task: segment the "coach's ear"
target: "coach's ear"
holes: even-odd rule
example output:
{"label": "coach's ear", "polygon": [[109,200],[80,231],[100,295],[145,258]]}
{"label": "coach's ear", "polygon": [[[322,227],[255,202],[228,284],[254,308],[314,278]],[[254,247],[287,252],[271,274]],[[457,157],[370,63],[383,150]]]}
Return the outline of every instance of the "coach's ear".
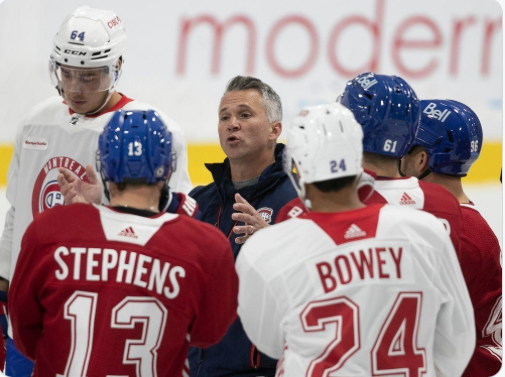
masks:
{"label": "coach's ear", "polygon": [[269,139],[277,141],[277,139],[280,135],[282,132],[282,122],[276,121],[278,122],[274,122],[270,123],[270,132]]}

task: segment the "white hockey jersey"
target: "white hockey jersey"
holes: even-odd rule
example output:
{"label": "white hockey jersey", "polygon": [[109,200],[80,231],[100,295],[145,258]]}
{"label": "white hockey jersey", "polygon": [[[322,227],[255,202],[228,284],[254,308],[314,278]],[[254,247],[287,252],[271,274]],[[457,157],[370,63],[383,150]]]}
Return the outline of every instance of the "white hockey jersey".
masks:
{"label": "white hockey jersey", "polygon": [[157,111],[170,131],[174,134],[174,146],[177,153],[177,169],[170,180],[171,186],[175,191],[188,193],[192,188],[187,168],[187,149],[182,128],[153,106],[129,99],[124,96],[119,103],[108,111],[97,116],[86,116],[78,114],[71,114],[69,108],[60,97],[52,97],[33,108],[23,119],[17,132],[13,155],[8,172],[7,198],[11,206],[6,216],[5,226],[0,243],[0,277],[10,280],[13,274],[20,248],[22,236],[35,215],[64,202],[57,183],[58,167],[66,167],[80,178],[86,180],[85,166],[89,164],[95,165],[98,137],[115,110],[145,110],[152,109]]}
{"label": "white hockey jersey", "polygon": [[344,213],[319,213],[311,212],[260,231],[247,241],[237,259],[236,266],[240,281],[238,312],[248,337],[261,351],[274,358],[280,358],[276,376],[302,377],[323,376],[367,377],[383,375],[432,376],[459,376],[464,370],[475,348],[475,328],[472,306],[453,245],[442,224],[431,214],[409,208],[377,204]]}

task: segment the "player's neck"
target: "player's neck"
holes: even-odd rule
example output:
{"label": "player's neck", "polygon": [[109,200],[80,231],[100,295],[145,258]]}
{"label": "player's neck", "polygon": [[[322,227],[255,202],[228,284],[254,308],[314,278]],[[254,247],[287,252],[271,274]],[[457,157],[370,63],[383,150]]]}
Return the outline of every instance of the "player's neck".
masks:
{"label": "player's neck", "polygon": [[121,100],[122,96],[119,92],[115,91],[113,93],[105,105],[100,111],[101,112],[105,112],[112,108],[113,107]]}
{"label": "player's neck", "polygon": [[263,153],[258,156],[255,156],[254,159],[247,158],[235,159],[229,159],[230,164],[231,176],[233,181],[243,181],[247,180],[252,179],[259,176],[266,168],[275,162],[275,157],[272,151],[268,151],[268,153]]}
{"label": "player's neck", "polygon": [[372,161],[365,161],[364,159],[363,164],[364,169],[374,172],[377,176],[381,177],[396,178],[401,178],[398,168],[398,163],[396,162],[380,163]]}
{"label": "player's neck", "polygon": [[460,203],[465,204],[469,203],[470,201],[463,189],[461,179],[460,177],[456,177],[438,174],[434,173],[430,173],[422,180],[428,182],[429,182],[441,185],[453,194],[457,199]]}
{"label": "player's neck", "polygon": [[128,187],[121,191],[109,186],[110,187],[111,195],[110,206],[120,206],[145,210],[155,212],[159,212],[159,207],[160,189],[154,185],[152,186]]}
{"label": "player's neck", "polygon": [[306,195],[311,203],[311,211],[329,213],[350,211],[361,208],[366,206],[359,200],[356,184],[346,186],[336,192],[323,192],[319,190],[313,185],[306,185],[307,194]]}

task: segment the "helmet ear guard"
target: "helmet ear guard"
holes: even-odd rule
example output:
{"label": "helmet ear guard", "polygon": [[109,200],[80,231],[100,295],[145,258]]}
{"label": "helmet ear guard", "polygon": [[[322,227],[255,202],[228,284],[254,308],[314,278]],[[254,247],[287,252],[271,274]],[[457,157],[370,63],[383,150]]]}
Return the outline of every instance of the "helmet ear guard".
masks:
{"label": "helmet ear guard", "polygon": [[379,75],[374,73],[363,73],[348,82],[344,92],[338,99],[342,104],[351,110],[359,124],[363,127],[364,137],[363,147],[365,152],[395,157],[401,157],[407,153],[414,139],[413,126],[419,122],[420,117],[419,102],[414,91],[405,80],[396,76]]}

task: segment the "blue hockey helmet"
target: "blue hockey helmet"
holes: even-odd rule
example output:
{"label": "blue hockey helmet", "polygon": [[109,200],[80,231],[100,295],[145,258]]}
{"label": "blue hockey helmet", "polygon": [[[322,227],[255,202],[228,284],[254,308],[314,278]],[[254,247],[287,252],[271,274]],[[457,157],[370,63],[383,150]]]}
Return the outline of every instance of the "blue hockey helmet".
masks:
{"label": "blue hockey helmet", "polygon": [[366,152],[396,157],[402,157],[406,154],[414,140],[414,128],[418,123],[420,118],[419,101],[414,91],[406,81],[397,76],[380,75],[373,73],[363,73],[348,82],[344,92],[337,100],[350,109],[362,127],[364,132],[363,149]]}
{"label": "blue hockey helmet", "polygon": [[451,100],[422,100],[420,104],[422,111],[421,121],[418,127],[413,146],[420,145],[426,148],[429,156],[428,166],[434,173],[459,176],[466,176],[471,166],[479,157],[481,151],[483,138],[482,126],[475,112],[467,106],[459,102]]}
{"label": "blue hockey helmet", "polygon": [[167,180],[168,175],[175,169],[175,159],[172,152],[172,135],[156,112],[152,110],[144,111],[128,111],[118,110],[112,117],[105,127],[99,138],[99,147],[97,155],[97,168],[101,173],[104,180],[116,183],[129,182],[154,183]]}

